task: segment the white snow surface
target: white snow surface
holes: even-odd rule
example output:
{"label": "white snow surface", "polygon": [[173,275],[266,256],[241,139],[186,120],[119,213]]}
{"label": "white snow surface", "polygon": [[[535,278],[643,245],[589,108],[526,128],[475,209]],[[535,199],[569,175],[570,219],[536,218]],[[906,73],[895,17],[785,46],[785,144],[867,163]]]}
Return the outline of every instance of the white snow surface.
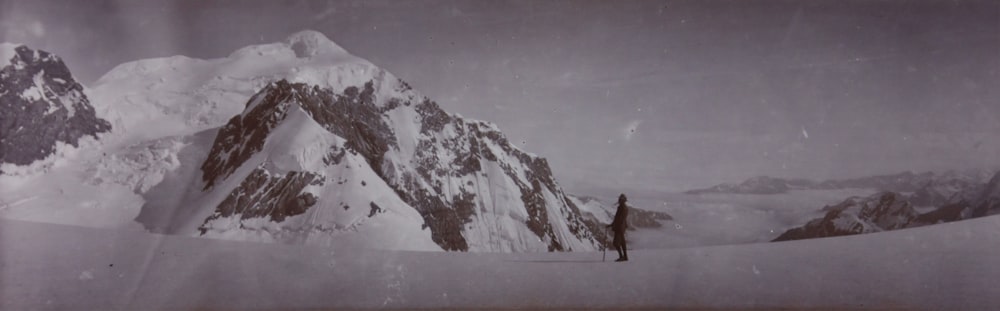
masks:
{"label": "white snow surface", "polygon": [[122,228],[139,229],[142,227],[133,221],[143,202],[142,198],[134,193],[131,188],[122,186],[115,179],[127,179],[143,173],[139,171],[123,168],[114,161],[104,166],[95,166],[101,154],[100,143],[88,136],[81,138],[79,149],[61,142],[57,143],[56,152],[45,159],[37,161],[28,166],[3,165],[4,174],[0,176],[0,218],[14,219],[107,228]]}
{"label": "white snow surface", "polygon": [[[200,172],[198,165],[188,165],[178,174],[167,177],[168,182],[148,193],[148,198],[182,196],[181,200],[150,200],[145,207],[151,214],[148,219],[170,218],[173,223],[162,231],[194,235],[203,224],[210,229],[203,236],[216,238],[255,241],[331,245],[334,240],[341,239],[364,241],[367,247],[412,250],[441,250],[431,239],[430,231],[421,229],[423,219],[416,211],[401,200],[368,166],[361,156],[348,152],[341,163],[328,167],[322,160],[331,148],[344,148],[344,140],[324,129],[299,107],[295,106],[284,121],[272,131],[261,151],[247,161],[234,173],[208,191],[201,191]],[[302,191],[315,194],[320,200],[303,214],[292,216],[279,223],[263,218],[241,220],[238,215],[216,219],[205,223],[218,205],[257,168],[263,168],[270,175],[280,176],[292,171],[317,173],[326,179],[324,185],[309,185]],[[371,203],[377,204],[383,211],[369,218]],[[196,149],[208,150],[209,144]]]}
{"label": "white snow surface", "polygon": [[612,209],[615,209],[610,205],[604,205],[601,201],[591,198],[583,198],[575,196],[569,196],[570,200],[578,207],[584,216],[591,217],[601,224],[610,224],[613,220],[614,215]]}
{"label": "white snow surface", "polygon": [[223,125],[229,118],[242,112],[247,99],[270,82],[286,79],[292,82],[302,82],[340,90],[349,85],[357,85],[359,81],[367,81],[382,71],[365,60],[353,56],[318,32],[304,31],[292,35],[282,42],[245,47],[223,58],[205,60],[179,56],[140,60],[119,65],[103,76],[87,91],[99,117],[109,120],[113,127],[110,143],[126,145],[150,139],[191,133]]}
{"label": "white snow surface", "polygon": [[0,42],[0,68],[10,65],[10,60],[16,56],[16,48],[22,45],[17,43]]}
{"label": "white snow surface", "polygon": [[[27,101],[31,102],[40,100],[47,97],[43,88],[45,87],[45,83],[43,78],[44,74],[44,70],[42,70],[33,77],[33,85],[25,90],[21,93],[20,97]],[[53,109],[50,109],[47,113],[51,113]]]}
{"label": "white snow surface", "polygon": [[1000,276],[1000,249],[991,246],[1000,244],[1000,217],[994,216],[946,224],[855,236],[790,242],[659,250],[631,250],[629,263],[601,262],[602,252],[497,254],[493,253],[452,253],[373,250],[342,245],[336,248],[236,242],[5,220],[0,220],[0,242],[4,247],[0,257],[0,310],[124,309],[312,309],[391,308],[461,309],[480,308],[552,308],[761,309],[811,309],[988,310],[1000,305],[1000,287],[992,286]]}
{"label": "white snow surface", "polygon": [[[322,159],[332,147],[343,148],[344,141],[321,127],[297,106],[284,122],[273,130],[262,151],[250,159],[227,179],[206,192],[202,191],[200,164],[206,158],[217,131],[213,129],[198,134],[193,140],[188,153],[173,156],[180,169],[159,177],[166,180],[145,192],[147,220],[158,223],[165,219],[172,223],[156,231],[194,235],[221,202],[255,169],[263,167],[271,175],[283,175],[290,171],[319,173],[327,179],[325,186],[309,186],[304,191],[316,194],[321,200],[304,214],[293,216],[280,223],[262,219],[241,220],[236,217],[227,217],[213,220],[205,225],[212,228],[205,233],[207,237],[269,242],[283,242],[328,245],[332,239],[339,238],[367,240],[370,247],[419,250],[441,250],[430,239],[430,231],[421,230],[422,217],[404,203],[369,169],[364,169],[365,161],[359,155],[347,154],[341,165],[326,168]],[[372,201],[383,209],[383,213],[368,218]]]}

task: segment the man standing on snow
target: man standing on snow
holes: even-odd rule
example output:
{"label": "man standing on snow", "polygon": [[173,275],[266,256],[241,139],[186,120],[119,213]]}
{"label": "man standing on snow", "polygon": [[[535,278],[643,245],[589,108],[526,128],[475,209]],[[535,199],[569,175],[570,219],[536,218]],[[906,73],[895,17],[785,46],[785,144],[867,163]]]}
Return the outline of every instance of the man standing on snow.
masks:
{"label": "man standing on snow", "polygon": [[626,221],[628,213],[628,208],[626,204],[627,199],[625,195],[621,194],[619,197],[617,210],[612,223],[606,226],[612,229],[614,233],[613,245],[619,253],[619,257],[615,262],[628,261],[625,233],[627,227],[627,223]]}

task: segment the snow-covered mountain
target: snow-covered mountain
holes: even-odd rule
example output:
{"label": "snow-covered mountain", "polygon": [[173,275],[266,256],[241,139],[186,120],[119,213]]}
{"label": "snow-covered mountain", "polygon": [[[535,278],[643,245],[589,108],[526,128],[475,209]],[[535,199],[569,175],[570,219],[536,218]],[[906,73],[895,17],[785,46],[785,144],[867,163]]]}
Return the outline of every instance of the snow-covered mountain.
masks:
{"label": "snow-covered mountain", "polygon": [[[822,208],[826,213],[824,217],[812,220],[800,227],[789,229],[773,241],[782,241],[858,234],[900,229],[981,217],[1000,213],[1000,172],[997,172],[987,183],[976,183],[977,176],[951,173],[942,175],[929,179],[913,193],[881,192],[865,198],[855,197],[849,198],[839,204]],[[914,208],[919,206],[932,206],[936,209],[921,214]]]}
{"label": "snow-covered mountain", "polygon": [[765,176],[759,176],[750,178],[743,182],[738,184],[730,183],[725,183],[703,189],[698,189],[686,191],[687,194],[720,193],[747,194],[777,194],[784,193],[790,190],[799,189],[811,189],[816,187],[817,183],[812,181],[801,179],[784,179]]}
{"label": "snow-covered mountain", "polygon": [[973,187],[968,187],[954,193],[936,209],[921,216],[923,222],[929,224],[954,221],[987,216],[996,214],[1000,214],[1000,171],[989,180],[989,181]]}
{"label": "snow-covered mountain", "polygon": [[[294,35],[284,42],[244,48],[223,59],[206,62],[180,58],[167,68],[155,66],[173,62],[162,59],[124,64],[101,79],[101,85],[118,81],[152,81],[153,87],[139,83],[119,99],[156,97],[161,93],[158,86],[180,89],[186,97],[241,93],[242,87],[233,91],[222,86],[210,91],[194,82],[186,87],[175,82],[158,84],[156,76],[166,74],[162,81],[172,81],[177,77],[211,77],[204,81],[228,81],[248,88],[261,87],[214,136],[214,140],[196,139],[188,148],[193,156],[202,159],[197,167],[180,165],[144,196],[148,198],[175,198],[147,201],[137,219],[151,230],[170,233],[325,245],[328,240],[348,236],[391,248],[427,249],[428,243],[438,249],[465,251],[572,251],[598,249],[600,225],[587,221],[554,179],[546,160],[518,149],[492,124],[447,113],[435,103],[389,73],[344,51],[318,32],[306,31]],[[173,115],[175,122],[157,135],[177,132],[170,129],[200,130],[200,124],[175,125],[177,121],[204,115],[209,125],[233,103],[221,102],[185,109],[181,102],[134,101],[137,110]],[[127,129],[132,118],[120,118]],[[213,129],[197,135],[212,135]]]}
{"label": "snow-covered mountain", "polygon": [[962,214],[967,218],[980,217],[997,214],[1000,214],[1000,171],[990,179],[990,181],[986,183],[975,200],[971,201],[970,208],[967,212]]}
{"label": "snow-covered mountain", "polygon": [[822,208],[826,213],[823,218],[815,219],[800,227],[791,229],[777,237],[774,241],[781,241],[828,237],[850,235],[900,229],[910,226],[919,215],[912,205],[903,196],[893,192],[882,192],[864,198],[858,197],[849,198],[838,204]]}
{"label": "snow-covered mountain", "polygon": [[60,150],[79,146],[84,139],[96,139],[98,134],[109,131],[111,127],[108,122],[96,116],[81,84],[76,81],[67,67],[59,57],[45,51],[31,49],[26,46],[0,42],[0,174],[36,173],[39,166],[48,166],[60,156]]}
{"label": "snow-covered mountain", "polygon": [[908,198],[915,206],[932,207],[936,207],[963,201],[970,201],[976,199],[983,190],[985,184],[992,176],[989,171],[950,171],[938,174],[924,181],[914,190],[907,192]]}
{"label": "snow-covered mountain", "polygon": [[303,31],[292,35],[282,42],[250,46],[237,50],[226,57],[206,60],[180,56],[139,60],[118,65],[99,79],[89,92],[99,115],[111,121],[115,129],[111,138],[119,144],[126,145],[163,137],[189,134],[223,125],[233,116],[242,112],[247,99],[263,87],[274,81],[285,79],[294,82],[306,82],[336,89],[360,83],[365,71],[372,69],[368,62],[351,55],[316,31]]}

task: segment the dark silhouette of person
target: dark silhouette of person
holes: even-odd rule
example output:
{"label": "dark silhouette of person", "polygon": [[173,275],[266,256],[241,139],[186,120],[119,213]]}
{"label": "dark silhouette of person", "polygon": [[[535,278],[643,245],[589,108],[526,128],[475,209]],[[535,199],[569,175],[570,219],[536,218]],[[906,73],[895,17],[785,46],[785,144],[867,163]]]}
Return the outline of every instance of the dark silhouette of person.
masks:
{"label": "dark silhouette of person", "polygon": [[625,232],[627,228],[628,207],[626,203],[627,199],[625,195],[621,194],[618,199],[617,210],[612,223],[606,226],[612,229],[614,233],[613,245],[620,255],[616,262],[628,261],[626,240],[625,239]]}

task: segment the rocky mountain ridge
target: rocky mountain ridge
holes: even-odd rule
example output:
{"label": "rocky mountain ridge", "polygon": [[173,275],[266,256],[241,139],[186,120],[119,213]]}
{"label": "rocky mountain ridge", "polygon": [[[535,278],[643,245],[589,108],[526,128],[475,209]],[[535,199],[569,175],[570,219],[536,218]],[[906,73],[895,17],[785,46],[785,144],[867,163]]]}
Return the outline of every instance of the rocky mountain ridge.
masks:
{"label": "rocky mountain ridge", "polygon": [[[58,56],[41,50],[35,50],[23,45],[4,43],[0,45],[0,55],[10,58],[0,60],[0,163],[7,168],[6,173],[50,158],[56,154],[60,145],[78,147],[81,139],[88,137],[95,139],[101,134],[111,130],[110,123],[96,116],[95,111],[84,91],[83,86],[75,80],[69,69]],[[4,174],[4,168],[0,167],[0,174]]]}
{"label": "rocky mountain ridge", "polygon": [[[426,235],[442,249],[452,251],[573,251],[598,249],[604,241],[600,226],[584,218],[556,181],[546,160],[516,148],[495,125],[448,113],[390,73],[353,57],[333,55],[347,52],[337,49],[307,49],[287,55],[306,59],[295,63],[316,64],[316,59],[353,60],[285,72],[284,77],[261,87],[245,104],[242,111],[218,129],[193,179],[186,183],[199,185],[177,204],[146,204],[137,219],[151,230],[168,233],[318,243],[320,236],[340,236],[363,229],[394,224],[384,232],[413,236]],[[253,51],[283,54],[273,49],[295,47],[295,43],[279,46],[247,47],[233,55],[258,55]],[[310,38],[313,46],[327,46],[319,33],[305,33],[288,42]],[[317,67],[326,70],[317,77]],[[167,183],[184,184],[179,179]]]}
{"label": "rocky mountain ridge", "polygon": [[[976,184],[965,179],[938,179],[929,181],[910,194],[888,191],[882,192],[866,197],[853,197],[833,206],[827,206],[822,209],[825,213],[824,217],[812,220],[802,226],[790,229],[773,240],[782,241],[851,235],[909,228],[981,217],[1000,213],[1000,172],[997,172],[988,182]],[[936,204],[933,210],[923,213],[916,211],[916,202],[923,204]]]}

